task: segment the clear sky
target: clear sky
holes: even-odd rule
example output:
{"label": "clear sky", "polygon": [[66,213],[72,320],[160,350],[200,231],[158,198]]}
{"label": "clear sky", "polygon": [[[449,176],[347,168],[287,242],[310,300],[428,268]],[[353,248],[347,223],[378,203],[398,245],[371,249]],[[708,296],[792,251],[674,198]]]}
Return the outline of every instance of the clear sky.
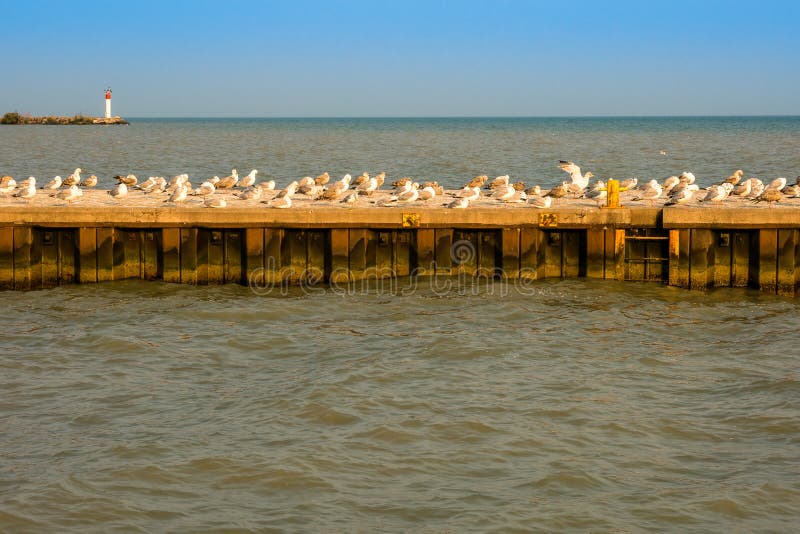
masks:
{"label": "clear sky", "polygon": [[792,1],[529,1],[278,1],[74,1],[0,0],[3,30],[0,54],[4,76],[0,77],[0,112],[15,110],[35,114],[102,114],[102,90],[109,84],[114,91],[114,113],[129,117],[482,116],[670,115],[800,114],[800,2]]}

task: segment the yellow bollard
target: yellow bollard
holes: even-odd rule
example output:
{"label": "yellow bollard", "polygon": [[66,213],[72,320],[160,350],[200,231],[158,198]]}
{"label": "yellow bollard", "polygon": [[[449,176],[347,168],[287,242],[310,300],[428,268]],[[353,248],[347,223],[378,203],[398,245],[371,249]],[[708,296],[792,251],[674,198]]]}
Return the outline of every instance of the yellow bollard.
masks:
{"label": "yellow bollard", "polygon": [[627,190],[627,188],[621,188],[619,180],[613,179],[608,179],[605,190],[607,191],[607,201],[606,208],[620,208],[619,197],[619,193],[622,191]]}
{"label": "yellow bollard", "polygon": [[607,194],[607,201],[606,208],[616,208],[620,207],[619,202],[619,181],[614,179],[609,179],[606,184]]}

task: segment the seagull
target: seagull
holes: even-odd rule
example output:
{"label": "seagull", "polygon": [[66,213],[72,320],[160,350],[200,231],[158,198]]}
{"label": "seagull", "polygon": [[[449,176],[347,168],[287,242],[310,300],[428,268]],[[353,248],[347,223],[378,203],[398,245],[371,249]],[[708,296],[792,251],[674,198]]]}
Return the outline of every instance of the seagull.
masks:
{"label": "seagull", "polygon": [[752,182],[748,179],[740,183],[732,192],[733,195],[746,197],[750,194],[752,186]]}
{"label": "seagull", "polygon": [[355,186],[359,186],[369,181],[370,177],[368,173],[364,172],[359,176],[355,178],[351,183]]}
{"label": "seagull", "polygon": [[475,177],[469,182],[464,186],[472,188],[475,187],[482,188],[485,183],[488,179],[488,175],[480,175]]}
{"label": "seagull", "polygon": [[357,184],[356,191],[359,193],[364,195],[371,196],[374,191],[378,189],[378,181],[376,177],[372,177],[358,185]]}
{"label": "seagull", "polygon": [[124,182],[120,182],[113,190],[109,191],[109,195],[116,199],[120,199],[126,197],[128,192],[128,187]]}
{"label": "seagull", "polygon": [[436,195],[436,191],[432,185],[425,185],[419,192],[419,200],[425,201],[434,198]]}
{"label": "seagull", "polygon": [[785,187],[787,183],[787,178],[780,177],[775,179],[767,185],[766,189],[774,189],[780,191]]}
{"label": "seagull", "polygon": [[256,169],[252,169],[250,173],[241,179],[237,185],[242,188],[247,188],[252,187],[255,183],[256,179],[256,175],[259,171]]}
{"label": "seagull", "polygon": [[207,197],[213,194],[216,190],[215,186],[209,181],[204,181],[193,193],[194,195],[199,196]]}
{"label": "seagull", "polygon": [[284,195],[286,196],[276,198],[269,203],[270,207],[283,209],[292,207],[292,198],[290,194]]}
{"label": "seagull", "polygon": [[7,175],[0,179],[0,193],[6,195],[14,191],[17,187],[17,181]]}
{"label": "seagull", "polygon": [[789,185],[784,188],[781,192],[788,198],[798,198],[800,195],[800,185],[796,184],[792,184],[794,185]]}
{"label": "seagull", "polygon": [[773,189],[767,188],[762,194],[752,200],[756,203],[764,201],[768,202],[768,206],[772,206],[774,202],[780,202],[783,196],[779,190],[772,188]]}
{"label": "seagull", "polygon": [[394,202],[403,203],[412,202],[418,199],[419,195],[418,185],[415,181],[414,183],[408,184],[399,189],[393,194],[378,203],[379,206],[385,206]]}
{"label": "seagull", "polygon": [[662,189],[664,194],[668,194],[682,183],[687,183],[689,182],[682,182],[678,176],[673,175],[665,179],[662,185]]}
{"label": "seagull", "polygon": [[492,197],[500,201],[507,201],[511,200],[514,196],[516,192],[515,187],[505,184],[507,185],[499,185],[495,187],[492,193]]}
{"label": "seagull", "polygon": [[36,194],[36,189],[35,178],[31,177],[28,180],[28,184],[19,190],[14,196],[20,198],[28,200],[32,199]]}
{"label": "seagull", "polygon": [[407,177],[403,177],[398,180],[394,182],[392,182],[392,186],[397,188],[398,187],[402,187],[407,185],[413,183],[413,179],[411,177],[405,176]]}
{"label": "seagull", "polygon": [[725,179],[725,182],[730,183],[734,184],[732,185],[737,185],[740,181],[743,175],[743,171],[741,170],[737,170],[729,176],[729,177]]}
{"label": "seagull", "polygon": [[72,201],[84,195],[77,185],[73,185],[68,188],[62,190],[50,196],[55,196],[60,199],[66,201],[70,205]]}
{"label": "seagull", "polygon": [[119,183],[123,183],[129,187],[135,186],[137,183],[137,178],[134,174],[130,174],[126,176],[118,175],[114,177]]}
{"label": "seagull", "polygon": [[59,176],[55,176],[55,177],[42,187],[42,189],[44,189],[55,190],[60,188],[62,183],[62,178]]}
{"label": "seagull", "polygon": [[623,189],[627,190],[631,190],[636,188],[638,183],[638,179],[636,178],[631,178],[623,180],[620,184],[620,188]]}
{"label": "seagull", "polygon": [[668,155],[667,154],[666,150],[661,149],[659,152],[660,155],[664,156]]}
{"label": "seagull", "polygon": [[0,193],[7,194],[13,192],[17,187],[17,182],[10,176],[5,175],[0,180]]}
{"label": "seagull", "polygon": [[263,189],[259,187],[251,187],[238,193],[237,198],[244,200],[257,200],[261,198],[263,191]]}
{"label": "seagull", "polygon": [[757,178],[750,178],[749,181],[751,184],[751,188],[750,192],[747,196],[752,199],[759,197],[765,190],[765,186],[761,180]]}
{"label": "seagull", "polygon": [[18,181],[17,187],[20,188],[27,188],[32,181],[35,185],[35,177],[30,176],[30,177],[19,182]]}
{"label": "seagull", "polygon": [[328,172],[323,172],[323,173],[319,175],[314,179],[315,183],[315,184],[320,186],[325,185],[329,182],[330,178],[330,176]]}
{"label": "seagull", "polygon": [[588,191],[585,195],[586,199],[595,200],[599,208],[601,202],[607,197],[607,190],[605,189],[605,185],[602,181],[598,181],[593,188]]}
{"label": "seagull", "polygon": [[232,188],[237,184],[239,179],[238,174],[236,169],[232,169],[230,176],[221,179],[214,185],[218,189],[228,189]]}
{"label": "seagull", "polygon": [[292,181],[281,191],[277,194],[276,198],[281,198],[294,195],[298,187],[298,181]]}
{"label": "seagull", "polygon": [[467,185],[458,194],[459,198],[466,200],[467,202],[471,202],[479,199],[481,195],[480,185],[471,186]]}
{"label": "seagull", "polygon": [[166,190],[170,194],[174,192],[180,186],[185,185],[188,181],[188,174],[181,174],[173,177],[170,181],[169,185]]}
{"label": "seagull", "polygon": [[204,206],[211,208],[225,208],[227,204],[225,198],[219,197],[209,196],[204,202]]}
{"label": "seagull", "polygon": [[80,185],[86,188],[92,188],[96,186],[98,182],[98,179],[96,175],[90,175],[90,176],[85,179],[84,179]]}
{"label": "seagull", "polygon": [[347,191],[350,185],[351,176],[347,173],[341,180],[336,182],[328,189],[323,192],[321,196],[322,199],[332,201],[336,200],[346,191]]}
{"label": "seagull", "polygon": [[67,177],[63,182],[63,185],[68,186],[76,185],[80,184],[81,179],[80,174],[83,170],[80,168],[76,168],[74,172]]}
{"label": "seagull", "polygon": [[500,187],[509,185],[510,177],[507,175],[503,175],[497,177],[490,182],[485,188],[492,189],[496,189]]}
{"label": "seagull", "polygon": [[173,192],[169,198],[163,202],[169,202],[174,203],[179,205],[186,200],[187,196],[187,188],[181,185],[177,187],[177,189]]}
{"label": "seagull", "polygon": [[552,204],[553,197],[547,196],[541,197],[540,195],[535,197],[530,197],[528,200],[528,204],[535,208],[544,209],[550,208]]}
{"label": "seagull", "polygon": [[359,193],[355,191],[354,191],[345,196],[340,202],[350,207],[354,206],[356,202]]}
{"label": "seagull", "polygon": [[709,201],[714,202],[718,202],[723,200],[728,197],[728,193],[725,188],[717,185],[711,185],[707,190],[707,192],[704,198],[697,200],[700,202],[705,202]]}
{"label": "seagull", "polygon": [[684,181],[688,184],[693,184],[695,181],[695,176],[693,173],[684,171],[680,174],[678,178],[682,181]]}
{"label": "seagull", "polygon": [[660,184],[654,178],[644,187],[637,197],[633,198],[633,200],[645,200],[650,204],[661,196],[662,192],[662,188]]}
{"label": "seagull", "polygon": [[566,181],[561,184],[551,189],[546,195],[546,197],[551,197],[552,199],[565,197],[569,190],[569,186]]}
{"label": "seagull", "polygon": [[670,206],[679,204],[683,204],[689,202],[693,198],[694,194],[694,190],[687,187],[685,187],[673,193],[665,204],[665,206]]}
{"label": "seagull", "polygon": [[572,183],[577,185],[582,189],[588,187],[589,179],[594,176],[590,171],[582,175],[580,167],[571,162],[560,160],[559,163],[559,168],[568,173],[572,179]]}
{"label": "seagull", "polygon": [[470,200],[466,198],[458,198],[447,204],[446,203],[446,207],[452,209],[464,209],[468,207],[470,203]]}
{"label": "seagull", "polygon": [[275,189],[275,180],[270,180],[268,181],[262,181],[262,182],[258,184],[258,187],[265,191],[271,191]]}
{"label": "seagull", "polygon": [[541,196],[542,191],[540,186],[538,185],[534,185],[525,191],[528,196]]}
{"label": "seagull", "polygon": [[[133,185],[138,189],[142,190],[148,192],[155,187],[157,181],[156,177],[151,176],[145,181],[138,185]],[[125,183],[130,186],[131,185],[124,182],[119,183]]]}

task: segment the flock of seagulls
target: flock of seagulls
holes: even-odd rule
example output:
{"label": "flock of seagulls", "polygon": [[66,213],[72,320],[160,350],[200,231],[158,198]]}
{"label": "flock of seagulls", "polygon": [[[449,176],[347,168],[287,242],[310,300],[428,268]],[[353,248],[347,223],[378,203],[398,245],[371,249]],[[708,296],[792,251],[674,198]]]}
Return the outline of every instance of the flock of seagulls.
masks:
{"label": "flock of seagulls", "polygon": [[[274,209],[289,209],[298,198],[331,203],[338,203],[351,207],[361,198],[378,207],[410,204],[438,199],[449,209],[465,209],[479,200],[501,203],[517,203],[540,209],[550,208],[560,199],[589,199],[601,205],[607,197],[606,182],[600,179],[591,184],[592,172],[584,172],[575,163],[561,160],[558,165],[570,178],[547,190],[537,185],[528,186],[522,181],[514,181],[506,174],[490,180],[487,175],[476,176],[459,189],[446,191],[435,181],[419,182],[410,177],[403,177],[391,183],[391,189],[382,189],[386,180],[386,172],[371,175],[365,172],[353,179],[350,173],[333,182],[328,172],[292,181],[281,189],[277,189],[275,180],[257,181],[258,170],[254,169],[241,178],[235,168],[224,178],[214,176],[194,186],[187,174],[176,175],[169,180],[162,176],[151,176],[141,181],[133,174],[113,176],[118,184],[107,193],[112,199],[121,200],[133,194],[148,195],[178,207],[193,199],[198,199],[208,208],[224,208],[231,202],[242,200],[259,201]],[[685,205],[691,202],[719,204],[731,198],[744,198],[771,205],[786,198],[800,198],[800,176],[791,185],[786,178],[778,178],[766,183],[755,177],[744,178],[743,170],[736,170],[727,178],[704,188],[697,186],[694,174],[687,172],[661,180],[652,179],[640,185],[635,177],[620,182],[621,191],[627,191],[629,200],[642,201],[650,205],[662,200],[665,206]],[[82,198],[84,190],[97,187],[98,179],[94,174],[83,178],[81,168],[76,168],[66,179],[56,176],[38,189],[35,176],[18,182],[9,176],[0,177],[0,195],[8,195],[28,201],[36,197],[38,190],[69,204]]]}

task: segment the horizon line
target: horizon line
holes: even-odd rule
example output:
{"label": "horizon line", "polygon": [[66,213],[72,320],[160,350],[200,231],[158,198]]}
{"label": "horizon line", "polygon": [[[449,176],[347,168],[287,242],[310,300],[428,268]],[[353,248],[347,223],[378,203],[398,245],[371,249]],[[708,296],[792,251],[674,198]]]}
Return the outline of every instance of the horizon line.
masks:
{"label": "horizon line", "polygon": [[594,115],[329,115],[263,116],[246,116],[242,115],[218,116],[141,116],[129,115],[125,117],[132,119],[534,119],[613,118],[760,118],[764,117],[783,118],[793,118],[800,117],[800,113],[796,114],[789,114],[777,113],[775,114],[707,114],[665,115],[652,114],[632,115],[604,115],[600,114]]}

